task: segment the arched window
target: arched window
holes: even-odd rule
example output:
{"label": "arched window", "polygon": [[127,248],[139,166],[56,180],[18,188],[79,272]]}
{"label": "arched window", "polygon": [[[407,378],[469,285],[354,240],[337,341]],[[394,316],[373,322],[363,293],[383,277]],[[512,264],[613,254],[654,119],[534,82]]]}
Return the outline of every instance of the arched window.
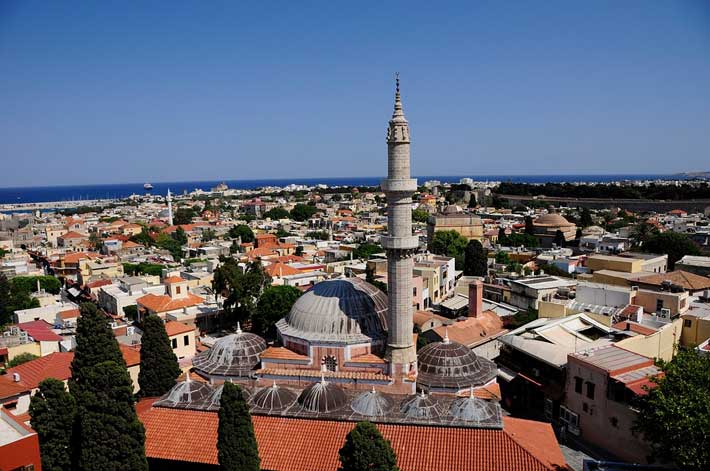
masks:
{"label": "arched window", "polygon": [[334,356],[330,355],[326,355],[328,356],[323,357],[322,362],[323,365],[325,370],[334,372],[337,371],[337,360]]}

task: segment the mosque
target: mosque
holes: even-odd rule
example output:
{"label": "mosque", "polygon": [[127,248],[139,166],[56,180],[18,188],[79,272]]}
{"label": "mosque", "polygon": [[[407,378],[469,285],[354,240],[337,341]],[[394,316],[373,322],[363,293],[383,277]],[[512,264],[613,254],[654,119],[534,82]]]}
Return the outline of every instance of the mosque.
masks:
{"label": "mosque", "polygon": [[263,338],[241,330],[216,340],[212,347],[193,358],[193,373],[153,405],[159,407],[217,410],[223,382],[229,381],[241,384],[249,396],[253,414],[283,415],[308,418],[324,416],[346,420],[367,417],[386,422],[461,425],[493,428],[502,427],[501,411],[497,401],[496,367],[494,363],[473,353],[469,348],[448,339],[428,344],[417,352],[413,324],[412,272],[415,254],[420,250],[418,237],[412,235],[411,211],[412,195],[418,186],[410,174],[410,129],[404,114],[397,77],[394,110],[387,130],[388,176],[380,185],[387,198],[388,231],[380,240],[388,259],[388,296],[360,278],[339,278],[319,282],[297,300],[287,316],[276,323],[280,346],[268,346]]}

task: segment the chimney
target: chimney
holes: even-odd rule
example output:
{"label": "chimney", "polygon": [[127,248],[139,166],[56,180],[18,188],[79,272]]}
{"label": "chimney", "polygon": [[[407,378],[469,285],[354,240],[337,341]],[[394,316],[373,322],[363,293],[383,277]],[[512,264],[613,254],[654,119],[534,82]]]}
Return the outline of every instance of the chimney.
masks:
{"label": "chimney", "polygon": [[15,372],[12,376],[14,382],[20,382],[20,374]]}
{"label": "chimney", "polygon": [[469,294],[468,317],[477,317],[481,314],[483,310],[482,306],[483,288],[483,283],[479,280],[473,280],[469,285]]}

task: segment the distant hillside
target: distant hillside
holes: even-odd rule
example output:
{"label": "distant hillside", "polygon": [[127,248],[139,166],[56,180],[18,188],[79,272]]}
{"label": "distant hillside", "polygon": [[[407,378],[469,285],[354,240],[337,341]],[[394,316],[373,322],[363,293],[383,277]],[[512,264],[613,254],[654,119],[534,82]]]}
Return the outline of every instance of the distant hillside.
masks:
{"label": "distant hillside", "polygon": [[710,178],[710,171],[704,171],[700,172],[684,172],[676,175],[681,176],[687,178]]}

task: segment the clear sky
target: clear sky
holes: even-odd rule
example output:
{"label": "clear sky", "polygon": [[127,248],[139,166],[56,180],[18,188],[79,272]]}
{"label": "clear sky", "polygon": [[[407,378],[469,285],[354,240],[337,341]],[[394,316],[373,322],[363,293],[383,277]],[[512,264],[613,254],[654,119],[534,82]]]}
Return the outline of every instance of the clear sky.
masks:
{"label": "clear sky", "polygon": [[319,1],[68,2],[23,0],[0,0],[0,186],[256,178],[371,176],[386,174],[385,128],[392,111],[394,71],[400,71],[405,112],[411,124],[413,172],[418,175],[555,174],[584,173],[659,173],[710,169],[710,1],[625,0],[599,1]]}

